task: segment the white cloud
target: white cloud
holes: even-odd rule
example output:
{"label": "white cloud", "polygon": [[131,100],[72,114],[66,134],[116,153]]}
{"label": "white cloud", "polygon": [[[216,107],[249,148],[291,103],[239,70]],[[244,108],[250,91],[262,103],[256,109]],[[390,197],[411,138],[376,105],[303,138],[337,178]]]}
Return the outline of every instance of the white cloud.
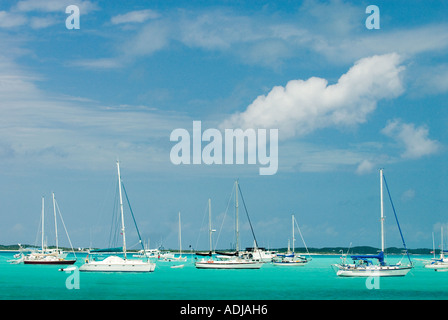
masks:
{"label": "white cloud", "polygon": [[385,128],[382,129],[382,133],[396,140],[406,150],[401,154],[402,158],[418,158],[436,153],[440,150],[441,146],[439,142],[428,138],[429,132],[428,128],[424,126],[417,127],[412,123],[404,123],[399,120],[392,120],[394,121],[389,121]]}
{"label": "white cloud", "polygon": [[19,14],[10,13],[5,11],[0,11],[0,28],[10,28],[19,26],[23,25],[27,23],[27,18]]}
{"label": "white cloud", "polygon": [[121,59],[115,58],[96,58],[98,59],[93,59],[79,60],[71,62],[70,61],[70,65],[98,69],[110,69],[119,68],[123,66],[123,62]]}
{"label": "white cloud", "polygon": [[314,77],[307,80],[290,80],[285,87],[279,86],[273,88],[268,94],[257,97],[244,112],[235,114],[225,121],[221,126],[226,127],[257,128],[278,128],[282,138],[305,135],[315,130],[328,127],[351,126],[365,122],[368,115],[375,110],[378,101],[387,98],[394,98],[403,92],[400,73],[405,69],[400,64],[401,60],[398,54],[388,54],[380,56],[373,56],[359,60],[347,73],[341,76],[336,84],[329,85],[326,79]]}
{"label": "white cloud", "polygon": [[52,25],[54,25],[61,22],[59,20],[53,17],[44,17],[46,18],[33,17],[32,19],[31,17],[30,26],[34,29],[39,29],[46,28]]}
{"label": "white cloud", "polygon": [[125,14],[115,16],[111,18],[111,23],[114,24],[135,23],[142,23],[148,20],[149,19],[154,19],[160,16],[159,15],[159,14],[153,10],[147,9],[148,10],[144,10],[132,11]]}
{"label": "white cloud", "polygon": [[374,167],[374,163],[368,160],[363,160],[358,166],[356,170],[356,173],[362,175],[360,174],[370,173]]}
{"label": "white cloud", "polygon": [[154,21],[142,27],[140,31],[136,36],[131,38],[124,43],[122,47],[122,50],[126,58],[127,57],[132,57],[148,55],[160,50],[168,45],[168,35],[170,31],[169,25],[162,23],[158,21]]}
{"label": "white cloud", "polygon": [[81,14],[85,14],[92,11],[98,10],[98,6],[94,3],[88,0],[24,0],[18,2],[15,8],[16,10],[24,12],[36,11],[45,12],[60,12],[65,14],[65,10],[67,6],[72,5],[77,5],[80,9]]}
{"label": "white cloud", "polygon": [[325,57],[330,61],[334,63],[345,63],[361,57],[376,54],[383,54],[391,52],[395,52],[405,57],[415,56],[427,52],[438,52],[443,53],[448,47],[448,24],[438,24],[434,25],[420,26],[412,28],[389,30],[380,34],[375,33],[367,34],[358,34],[348,33],[333,37],[328,34],[314,34],[312,39],[308,44],[309,48]]}

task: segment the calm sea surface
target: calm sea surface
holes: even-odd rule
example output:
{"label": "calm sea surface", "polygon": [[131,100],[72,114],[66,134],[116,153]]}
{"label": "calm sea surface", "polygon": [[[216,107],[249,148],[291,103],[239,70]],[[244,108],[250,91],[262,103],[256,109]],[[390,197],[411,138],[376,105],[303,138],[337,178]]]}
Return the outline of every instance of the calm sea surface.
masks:
{"label": "calm sea surface", "polygon": [[[437,272],[423,268],[422,262],[414,260],[416,266],[407,276],[395,278],[380,278],[377,289],[367,289],[365,278],[338,278],[330,265],[340,262],[339,256],[313,256],[313,260],[308,265],[301,267],[277,267],[267,263],[260,270],[200,270],[195,268],[193,255],[189,257],[183,268],[177,269],[171,268],[168,262],[158,262],[155,272],[142,274],[112,273],[79,273],[58,271],[61,266],[15,265],[6,261],[13,258],[13,253],[2,252],[0,256],[0,300],[17,299],[68,299],[101,299],[198,300],[331,300],[343,300],[396,299],[401,300],[448,299],[448,272]],[[85,255],[78,254],[76,266],[82,266]],[[399,257],[390,257],[388,262],[394,262],[400,259]],[[414,256],[419,259],[430,259],[430,256]]]}

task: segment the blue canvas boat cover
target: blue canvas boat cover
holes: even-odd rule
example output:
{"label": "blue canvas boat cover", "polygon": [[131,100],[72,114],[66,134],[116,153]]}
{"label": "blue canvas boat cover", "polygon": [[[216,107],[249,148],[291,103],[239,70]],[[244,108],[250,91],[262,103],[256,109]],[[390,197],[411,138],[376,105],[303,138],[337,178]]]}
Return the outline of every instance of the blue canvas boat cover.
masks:
{"label": "blue canvas boat cover", "polygon": [[119,252],[123,252],[123,248],[121,247],[116,247],[114,248],[97,249],[96,249],[89,251],[92,253],[106,253]]}
{"label": "blue canvas boat cover", "polygon": [[372,259],[376,259],[378,260],[380,264],[384,264],[384,252],[382,251],[375,255],[352,255],[351,258],[353,260],[363,260]]}

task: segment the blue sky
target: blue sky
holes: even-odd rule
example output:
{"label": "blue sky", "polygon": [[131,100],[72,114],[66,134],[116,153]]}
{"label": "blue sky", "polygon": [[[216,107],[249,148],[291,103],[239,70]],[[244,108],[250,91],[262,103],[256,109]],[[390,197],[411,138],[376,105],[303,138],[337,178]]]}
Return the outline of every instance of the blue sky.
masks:
{"label": "blue sky", "polygon": [[[116,177],[115,161],[120,159],[123,178],[143,237],[154,247],[161,242],[167,247],[177,247],[177,213],[182,212],[182,247],[208,248],[203,222],[207,200],[211,197],[215,228],[219,228],[235,178],[239,180],[259,244],[268,247],[286,246],[290,235],[290,216],[294,213],[309,247],[364,245],[379,246],[379,187],[378,168],[384,168],[408,247],[432,247],[432,231],[438,236],[442,225],[448,226],[447,177],[448,26],[446,1],[398,1],[146,1],[89,1],[23,0],[0,2],[0,161],[1,221],[0,244],[35,243],[39,225],[41,197],[46,196],[47,213],[51,214],[51,195],[54,191],[72,241],[76,247],[107,246]],[[192,121],[202,121],[202,128],[279,129],[278,170],[275,175],[260,176],[259,165],[174,165],[170,160],[170,133],[178,127],[192,132]],[[401,244],[390,207],[386,202],[386,246],[397,246]],[[72,3],[80,8],[80,29],[67,29],[65,8]],[[366,29],[366,6],[376,4],[380,10],[380,29]],[[228,247],[232,240],[232,216],[228,213],[217,246]],[[248,224],[242,215],[242,246],[252,246]],[[129,243],[136,243],[132,225],[128,222]],[[48,230],[48,242],[52,244],[52,232]]]}

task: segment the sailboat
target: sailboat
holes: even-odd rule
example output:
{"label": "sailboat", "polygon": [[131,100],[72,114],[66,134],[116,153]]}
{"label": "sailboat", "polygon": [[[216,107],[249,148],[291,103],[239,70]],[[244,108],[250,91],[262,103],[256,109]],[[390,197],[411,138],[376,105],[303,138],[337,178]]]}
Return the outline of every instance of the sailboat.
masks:
{"label": "sailboat", "polygon": [[184,266],[184,264],[179,264],[179,263],[188,261],[186,256],[182,256],[181,233],[181,222],[180,211],[179,213],[179,255],[178,257],[174,257],[172,261],[177,262],[179,262],[170,266],[170,268],[176,269],[185,267]]}
{"label": "sailboat", "polygon": [[448,258],[445,258],[444,254],[445,252],[443,246],[443,226],[441,229],[441,243],[440,258],[435,258],[431,259],[431,261],[425,264],[425,268],[432,269],[435,271],[448,271]]}
{"label": "sailboat", "polygon": [[245,251],[240,253],[240,257],[243,257],[252,259],[265,263],[270,263],[277,255],[276,251],[271,250],[267,250],[266,248],[261,247],[257,247],[256,243],[255,242],[254,247],[247,247]]}
{"label": "sailboat", "polygon": [[[121,220],[121,232],[123,244],[123,248],[117,248],[93,250],[89,253],[101,252],[102,253],[115,253],[122,251],[124,256],[123,258],[117,255],[109,256],[103,260],[97,261],[95,258],[91,259],[87,258],[85,263],[79,269],[79,271],[88,272],[151,272],[155,270],[156,264],[151,262],[147,258],[146,261],[135,259],[127,259],[125,230],[122,191],[122,186],[119,163],[117,160],[118,183]],[[143,246],[141,239],[139,234],[140,242]]]}
{"label": "sailboat", "polygon": [[[182,256],[182,249],[181,230],[181,213],[179,212],[178,216],[179,224],[178,229],[179,249],[179,255],[178,257],[174,256],[174,253],[172,256],[166,257],[159,261],[164,262],[183,262],[187,261],[187,257],[186,256]],[[176,267],[175,265],[171,266],[171,268],[172,268]],[[176,266],[178,267],[179,267],[183,266],[181,265]]]}
{"label": "sailboat", "polygon": [[[57,225],[56,204],[54,194],[52,192],[54,215],[56,243],[56,248],[48,248],[45,243],[45,220],[44,197],[42,197],[42,209],[41,216],[42,222],[41,229],[42,240],[41,249],[33,251],[26,255],[22,255],[18,262],[23,262],[24,264],[33,265],[39,264],[40,265],[71,265],[75,263],[77,259],[72,259],[70,260],[66,259],[68,254],[58,247],[58,234]],[[60,216],[62,220],[62,215],[60,215]],[[64,226],[65,229],[65,223]]]}
{"label": "sailboat", "polygon": [[[209,260],[212,260],[213,252],[212,235],[216,230],[212,228],[211,215],[211,199],[208,199],[208,208],[209,228],[209,252],[198,252],[194,253],[198,256],[202,256],[203,257],[201,263],[204,263]],[[208,259],[204,258],[206,257],[210,257]],[[196,265],[197,261],[195,264]]]}
{"label": "sailboat", "polygon": [[[238,197],[239,189],[238,180],[235,183],[235,202],[236,218],[235,222],[236,236],[236,251],[233,253],[220,253],[229,257],[228,259],[212,259],[211,255],[212,249],[210,243],[210,259],[203,259],[195,262],[195,267],[199,269],[260,269],[263,264],[262,262],[247,258],[239,256],[239,219],[238,214],[239,210]],[[210,232],[210,240],[211,238],[211,231]]]}
{"label": "sailboat", "polygon": [[[293,244],[291,253],[288,246],[288,252],[285,254],[278,254],[276,258],[273,259],[273,265],[278,266],[303,266],[308,263],[311,259],[295,253],[295,224],[298,224],[293,214],[292,217],[292,240]],[[303,242],[307,251],[308,250],[304,241],[299,227],[298,229],[300,234]],[[309,256],[309,251],[308,254]]]}
{"label": "sailboat", "polygon": [[[387,184],[386,180],[383,174],[383,170],[380,168],[380,185],[381,215],[381,251],[376,255],[352,255],[351,258],[353,261],[352,265],[346,262],[346,257],[343,257],[342,263],[333,265],[336,269],[336,275],[343,277],[381,277],[404,276],[413,268],[413,264],[409,256],[400,227]],[[383,181],[384,181],[389,197],[404,247],[410,264],[404,265],[400,262],[394,265],[386,263],[384,253],[384,217],[383,194]],[[371,261],[375,258],[379,264],[375,264]]]}
{"label": "sailboat", "polygon": [[182,245],[181,228],[181,215],[180,211],[178,215],[179,221],[179,228],[178,232],[179,238],[179,257],[175,257],[174,261],[187,261],[187,257],[186,256],[182,256]]}

